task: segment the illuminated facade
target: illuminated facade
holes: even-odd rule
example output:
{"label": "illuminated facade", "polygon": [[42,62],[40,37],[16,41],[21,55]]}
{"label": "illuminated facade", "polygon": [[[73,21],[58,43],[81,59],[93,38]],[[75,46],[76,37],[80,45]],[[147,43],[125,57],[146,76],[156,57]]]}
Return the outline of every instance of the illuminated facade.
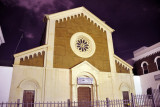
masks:
{"label": "illuminated facade", "polygon": [[118,98],[122,99],[124,95],[130,95],[130,93],[134,93],[134,88],[132,68],[129,64],[124,61],[114,54],[114,51],[112,39],[112,33],[114,30],[86,9],[83,7],[79,7],[81,8],[77,8],[61,12],[49,15],[46,15],[45,20],[47,24],[46,33],[45,45],[19,53],[14,55],[15,59],[13,67],[13,72],[11,88],[10,95],[10,101],[15,101],[18,99],[25,102],[26,98],[25,96],[29,95],[32,96],[32,101],[67,101],[68,98],[72,101],[87,101],[104,100],[107,98],[113,99]]}

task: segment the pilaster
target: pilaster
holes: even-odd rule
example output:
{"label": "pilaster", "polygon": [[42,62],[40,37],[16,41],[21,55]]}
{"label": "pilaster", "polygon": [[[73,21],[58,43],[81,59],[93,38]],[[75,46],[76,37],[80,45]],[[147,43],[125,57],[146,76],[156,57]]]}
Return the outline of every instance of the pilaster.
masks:
{"label": "pilaster", "polygon": [[110,68],[112,73],[116,73],[116,69],[114,55],[114,51],[113,44],[112,35],[110,31],[107,31],[106,33],[108,46],[109,57],[110,61]]}
{"label": "pilaster", "polygon": [[52,19],[46,19],[48,20],[47,23],[46,40],[46,42],[45,42],[48,46],[46,56],[46,67],[49,68],[53,68],[53,64],[54,50],[54,45],[55,31],[55,20],[54,19],[50,20]]}

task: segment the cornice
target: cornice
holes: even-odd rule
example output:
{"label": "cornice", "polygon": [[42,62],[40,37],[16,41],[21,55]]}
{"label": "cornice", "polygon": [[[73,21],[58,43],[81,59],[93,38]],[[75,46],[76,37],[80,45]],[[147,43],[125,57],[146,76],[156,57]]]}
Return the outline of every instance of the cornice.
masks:
{"label": "cornice", "polygon": [[90,22],[93,22],[98,27],[104,31],[110,31],[111,33],[115,30],[113,29],[106,24],[102,21],[96,16],[89,11],[84,7],[80,7],[78,8],[72,9],[56,13],[48,15],[45,15],[48,20],[54,20],[59,22],[62,21],[67,20],[72,18],[81,16],[82,15],[88,19],[90,19]]}
{"label": "cornice", "polygon": [[137,61],[144,58],[148,57],[157,53],[160,52],[160,47],[158,47],[154,49],[144,53],[136,57],[132,58],[134,61]]}
{"label": "cornice", "polygon": [[122,59],[120,58],[116,55],[114,55],[115,60],[120,63],[124,66],[130,69],[133,69],[133,67]]}
{"label": "cornice", "polygon": [[26,51],[21,52],[13,55],[15,56],[13,57],[18,57],[29,53],[34,52],[38,50],[42,50],[48,47],[48,45],[42,45],[44,46],[35,47],[37,48],[30,49]]}

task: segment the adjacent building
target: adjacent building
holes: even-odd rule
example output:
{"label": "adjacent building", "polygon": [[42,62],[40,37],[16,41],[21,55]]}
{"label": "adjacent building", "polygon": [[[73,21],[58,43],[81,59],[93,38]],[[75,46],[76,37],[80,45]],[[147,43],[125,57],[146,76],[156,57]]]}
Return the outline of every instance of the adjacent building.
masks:
{"label": "adjacent building", "polygon": [[159,89],[160,91],[160,42],[157,43],[149,47],[147,47],[145,46],[135,51],[134,52],[134,59],[133,57],[134,63],[134,70],[135,74],[139,75],[140,77],[141,84],[142,90],[142,94],[147,94],[148,92],[148,94],[154,89]]}
{"label": "adjacent building", "polygon": [[130,65],[114,54],[114,49],[112,39],[112,33],[114,30],[86,9],[83,7],[73,9],[45,16],[46,27],[45,44],[36,48],[25,51],[14,55],[15,59],[13,67],[13,72],[10,95],[10,101],[16,101],[19,99],[24,102],[45,101],[67,101],[68,98],[72,101],[86,101],[105,100],[106,98],[115,99],[128,99],[131,93],[135,93],[132,69]]}
{"label": "adjacent building", "polygon": [[8,102],[9,98],[9,94],[10,90],[11,82],[12,77],[13,67],[1,66],[0,67],[0,87],[1,85],[0,90],[0,103],[4,102]]}

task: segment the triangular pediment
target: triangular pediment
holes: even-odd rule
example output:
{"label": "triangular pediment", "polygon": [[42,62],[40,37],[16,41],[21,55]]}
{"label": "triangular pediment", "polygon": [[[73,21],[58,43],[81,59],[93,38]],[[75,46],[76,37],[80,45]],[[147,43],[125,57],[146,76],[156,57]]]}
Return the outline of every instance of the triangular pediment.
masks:
{"label": "triangular pediment", "polygon": [[72,75],[72,84],[76,84],[77,78],[85,75],[86,76],[93,78],[94,78],[94,82],[95,80],[98,85],[98,80],[97,82],[98,78],[99,70],[92,65],[88,62],[87,61],[83,61],[83,62],[79,64],[72,68],[71,67]]}
{"label": "triangular pediment", "polygon": [[54,14],[46,15],[46,18],[52,20],[58,21],[59,22],[65,20],[67,20],[69,18],[71,19],[72,18],[81,16],[83,14],[84,17],[88,17],[86,18],[91,20],[89,21],[92,22],[100,29],[104,31],[114,32],[113,31],[115,30],[113,29],[106,24],[93,14],[85,8],[84,7],[80,7],[78,8],[72,9],[60,12]]}
{"label": "triangular pediment", "polygon": [[70,69],[73,71],[92,71],[99,72],[99,70],[87,61],[83,61],[83,62],[77,65]]}

